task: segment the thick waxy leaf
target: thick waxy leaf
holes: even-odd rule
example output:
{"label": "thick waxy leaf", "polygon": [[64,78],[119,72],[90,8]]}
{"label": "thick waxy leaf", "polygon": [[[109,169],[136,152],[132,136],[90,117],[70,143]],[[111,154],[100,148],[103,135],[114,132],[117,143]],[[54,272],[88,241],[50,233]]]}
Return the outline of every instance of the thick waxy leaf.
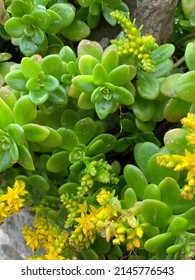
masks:
{"label": "thick waxy leaf", "polygon": [[78,64],[78,68],[81,74],[84,75],[91,75],[93,74],[93,70],[96,64],[100,63],[99,62],[96,58],[90,55],[84,55],[80,57]]}
{"label": "thick waxy leaf", "polygon": [[41,71],[41,68],[40,63],[37,62],[32,60],[31,58],[25,57],[24,57],[21,62],[21,69],[24,76],[28,79],[32,77],[38,77],[38,75]]}
{"label": "thick waxy leaf", "polygon": [[28,1],[15,0],[16,1],[12,1],[11,5],[9,6],[10,12],[11,10],[12,17],[22,17],[24,15],[29,14],[31,13],[33,8],[32,5],[29,5]]}
{"label": "thick waxy leaf", "polygon": [[148,184],[146,178],[140,169],[134,165],[130,164],[127,164],[125,167],[123,172],[125,180],[129,187],[133,189],[139,199],[143,199],[144,197],[144,193],[145,189]]}
{"label": "thick waxy leaf", "polygon": [[62,24],[61,28],[64,28],[70,25],[74,19],[75,17],[75,13],[76,9],[75,8],[72,4],[68,3],[57,3],[53,5],[49,8],[49,9],[53,11],[57,14],[62,18]]}
{"label": "thick waxy leaf", "polygon": [[111,83],[117,86],[122,86],[126,84],[126,83],[130,81],[130,70],[128,65],[123,65],[119,66],[112,70],[109,74],[108,78],[110,83]]}
{"label": "thick waxy leaf", "polygon": [[93,76],[91,75],[79,75],[75,77],[72,80],[73,85],[81,91],[88,93],[91,93],[96,87],[93,82]]}
{"label": "thick waxy leaf", "polygon": [[47,9],[47,12],[50,16],[50,23],[45,32],[48,34],[53,35],[58,33],[62,27],[63,26],[63,22],[61,16],[59,15],[54,11],[50,9]]}
{"label": "thick waxy leaf", "polygon": [[48,182],[43,176],[37,175],[32,175],[27,178],[27,182],[31,187],[36,189],[40,192],[46,193],[45,192],[49,191],[50,187],[49,183]]}
{"label": "thick waxy leaf", "polygon": [[7,151],[0,151],[0,172],[1,172],[11,167],[18,159],[17,157],[17,159],[13,159],[11,155],[9,150],[5,150]]}
{"label": "thick waxy leaf", "polygon": [[189,102],[193,102],[195,101],[194,86],[195,75],[195,71],[191,71],[184,74],[180,77],[178,79],[175,84],[175,90],[177,97],[185,101]]}
{"label": "thick waxy leaf", "polygon": [[47,162],[47,164],[46,166],[49,171],[52,172],[56,173],[62,171],[67,168],[70,164],[69,157],[69,152],[67,151],[60,151],[62,152],[58,152],[52,155]]}
{"label": "thick waxy leaf", "polygon": [[52,149],[57,147],[61,145],[62,141],[62,137],[61,137],[60,133],[53,129],[49,127],[47,128],[50,130],[50,134],[49,135],[46,139],[41,142],[39,142],[39,146],[40,145],[47,148],[52,148]]}
{"label": "thick waxy leaf", "polygon": [[73,130],[75,125],[79,120],[79,116],[75,111],[70,109],[66,109],[63,113],[61,117],[61,123],[63,127],[68,128]]}
{"label": "thick waxy leaf", "polygon": [[30,123],[23,125],[24,132],[25,138],[25,139],[32,142],[40,142],[44,140],[49,136],[50,132],[50,130],[46,127],[37,124]]}
{"label": "thick waxy leaf", "polygon": [[130,208],[134,206],[137,200],[136,194],[134,190],[131,188],[127,188],[127,189],[124,193],[124,200],[127,208]]}
{"label": "thick waxy leaf", "polygon": [[14,141],[16,144],[20,146],[24,144],[25,137],[24,136],[24,132],[23,128],[19,125],[14,123],[10,124],[9,123],[7,130],[10,136]]}
{"label": "thick waxy leaf", "polygon": [[85,144],[89,143],[89,142],[93,137],[96,131],[96,125],[94,121],[91,118],[87,117],[86,118],[79,120],[75,125],[74,130],[78,138],[80,143]]}
{"label": "thick waxy leaf", "polygon": [[8,84],[11,88],[16,90],[18,91],[22,91],[26,90],[26,84],[27,80],[24,76],[22,72],[19,70],[14,70],[10,72],[5,76],[5,80],[6,84]]}
{"label": "thick waxy leaf", "polygon": [[163,62],[172,56],[175,50],[175,48],[173,44],[172,44],[166,43],[168,44],[163,44],[158,47],[157,49],[153,50],[152,55],[152,59],[156,62],[154,63],[158,64]]}
{"label": "thick waxy leaf", "polygon": [[59,55],[55,54],[51,54],[53,55],[49,55],[43,58],[41,62],[41,67],[45,74],[47,75],[51,75],[57,78],[61,76],[63,71],[63,66],[62,61]]}
{"label": "thick waxy leaf", "polygon": [[32,90],[29,92],[29,96],[31,100],[34,104],[38,105],[42,104],[48,99],[49,95],[48,91],[44,90],[46,89],[41,89],[39,90]]}
{"label": "thick waxy leaf", "polygon": [[31,122],[36,118],[37,114],[37,109],[35,104],[31,101],[29,96],[28,95],[24,95],[26,96],[23,96],[16,102],[14,107],[13,110],[15,121],[17,124],[22,125]]}
{"label": "thick waxy leaf", "polygon": [[102,56],[103,52],[102,46],[97,42],[96,41],[92,41],[84,39],[80,42],[79,43],[77,49],[78,56],[81,57],[84,55],[90,55],[97,59],[99,61],[100,61]]}
{"label": "thick waxy leaf", "polygon": [[12,37],[17,38],[21,38],[19,37],[23,36],[24,32],[25,24],[23,23],[21,18],[15,17],[10,18],[8,21],[7,20],[4,26],[5,29],[8,34]]}
{"label": "thick waxy leaf", "polygon": [[147,162],[152,155],[158,153],[160,149],[157,145],[151,142],[147,142],[147,141],[143,143],[137,143],[134,148],[134,156],[136,163],[141,170],[147,178]]}
{"label": "thick waxy leaf", "polygon": [[147,251],[153,253],[160,252],[164,249],[165,249],[172,244],[174,239],[175,239],[170,232],[166,232],[157,235],[149,239],[145,242],[144,247]]}
{"label": "thick waxy leaf", "polygon": [[191,42],[187,44],[185,51],[185,61],[187,65],[189,70],[195,70],[195,46],[194,42]]}
{"label": "thick waxy leaf", "polygon": [[77,187],[80,185],[74,182],[69,182],[67,183],[66,183],[62,185],[58,188],[58,191],[60,195],[67,194],[72,194],[76,195],[77,191]]}
{"label": "thick waxy leaf", "polygon": [[100,120],[104,119],[111,113],[113,105],[113,100],[104,100],[106,99],[102,100],[101,102],[97,103],[95,103],[95,109],[98,116]]}
{"label": "thick waxy leaf", "polygon": [[179,199],[180,201],[181,195],[180,188],[177,182],[173,178],[169,177],[166,177],[160,182],[159,187],[159,188],[161,192],[161,200],[168,205],[173,209],[178,203]]}
{"label": "thick waxy leaf", "polygon": [[42,30],[46,30],[50,23],[51,18],[50,14],[46,11],[42,9],[36,9],[30,14],[33,16],[35,23],[35,25],[42,29]]}
{"label": "thick waxy leaf", "polygon": [[[130,105],[134,103],[134,97],[132,93],[127,89],[124,87],[114,86],[113,91],[112,89],[112,93],[113,99],[121,104],[128,105]],[[109,86],[107,83],[106,85],[109,87]]]}
{"label": "thick waxy leaf", "polygon": [[110,46],[106,48],[102,56],[101,64],[102,64],[108,73],[109,73],[113,70],[117,68],[118,64],[118,54],[117,47],[113,45],[110,45]]}
{"label": "thick waxy leaf", "polygon": [[152,225],[160,227],[164,227],[164,226],[168,225],[171,220],[173,216],[171,209],[167,204],[161,201],[153,199],[145,199],[142,201],[141,208],[141,213],[145,220]]}
{"label": "thick waxy leaf", "polygon": [[98,64],[94,67],[93,74],[93,80],[95,85],[99,86],[104,85],[104,83],[108,81],[108,75],[104,67],[99,63],[100,64]]}
{"label": "thick waxy leaf", "polygon": [[139,93],[142,98],[151,100],[156,99],[159,94],[159,84],[157,79],[146,73],[142,72],[140,72],[138,76],[138,79],[136,84],[138,93]]}
{"label": "thick waxy leaf", "polygon": [[82,92],[79,97],[78,102],[78,106],[82,109],[87,110],[92,109],[94,108],[94,104],[91,101],[91,97],[89,93],[83,92]]}
{"label": "thick waxy leaf", "polygon": [[[177,181],[179,177],[179,172],[175,172],[174,170],[163,166],[158,165],[157,163],[156,156],[161,154],[155,154],[148,160],[147,165],[147,172],[149,180],[152,183],[154,183],[158,185],[164,178],[169,177],[170,177],[176,180]],[[154,171],[155,169],[155,173]]]}
{"label": "thick waxy leaf", "polygon": [[9,106],[0,98],[0,128],[7,130],[7,128],[9,124],[14,122],[14,119],[13,114]]}
{"label": "thick waxy leaf", "polygon": [[0,90],[0,99],[1,99],[9,106],[11,110],[13,109],[14,105],[15,104],[17,99],[16,98],[15,94],[7,87],[1,87]]}
{"label": "thick waxy leaf", "polygon": [[190,102],[184,101],[180,99],[176,98],[171,98],[167,103],[165,106],[163,114],[165,119],[170,122],[176,123],[180,121],[183,117],[185,117],[190,110],[191,104]]}
{"label": "thick waxy leaf", "polygon": [[58,131],[62,138],[62,142],[60,146],[62,148],[66,150],[69,150],[70,151],[79,144],[79,142],[78,138],[76,134],[73,130],[66,128],[60,128],[56,131]]}
{"label": "thick waxy leaf", "polygon": [[71,24],[65,28],[63,28],[60,32],[64,37],[71,41],[76,41],[76,42],[80,41],[85,38],[89,36],[90,32],[90,29],[87,24],[83,21],[79,19],[75,18]]}
{"label": "thick waxy leaf", "polygon": [[32,170],[31,171],[35,169],[32,157],[30,153],[27,148],[23,145],[24,146],[18,146],[19,156],[19,158],[18,163],[23,167],[28,170]]}
{"label": "thick waxy leaf", "polygon": [[156,184],[148,184],[145,189],[144,195],[144,199],[150,199],[161,200],[161,192],[159,188]]}
{"label": "thick waxy leaf", "polygon": [[175,83],[178,79],[178,78],[182,76],[182,74],[181,73],[178,73],[170,75],[168,77],[164,78],[160,86],[160,92],[164,95],[168,97],[173,97],[173,98],[177,97],[175,91],[174,86],[175,88]]}
{"label": "thick waxy leaf", "polygon": [[87,155],[96,155],[101,153],[105,153],[104,154],[112,150],[114,147],[116,143],[116,137],[110,134],[104,133],[97,136],[92,140],[88,146]]}
{"label": "thick waxy leaf", "polygon": [[172,221],[170,225],[169,230],[172,234],[172,235],[176,236],[180,235],[180,234],[188,229],[188,226],[189,224],[187,219],[182,217],[176,216]]}
{"label": "thick waxy leaf", "polygon": [[142,98],[138,96],[135,101],[132,105],[131,107],[134,114],[135,114],[136,118],[140,120],[141,121],[149,121],[152,117],[154,113],[155,109],[155,106],[153,100],[147,100]]}
{"label": "thick waxy leaf", "polygon": [[75,54],[73,50],[68,46],[63,46],[60,50],[59,55],[62,60],[63,61],[67,63],[71,61],[74,62],[76,62],[76,58],[77,59]]}

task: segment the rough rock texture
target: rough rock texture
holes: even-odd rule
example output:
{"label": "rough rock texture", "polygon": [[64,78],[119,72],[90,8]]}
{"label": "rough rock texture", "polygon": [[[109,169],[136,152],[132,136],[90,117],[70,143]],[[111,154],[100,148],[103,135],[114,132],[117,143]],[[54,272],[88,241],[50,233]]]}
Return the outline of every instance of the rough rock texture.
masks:
{"label": "rough rock texture", "polygon": [[137,27],[143,25],[142,34],[152,34],[156,38],[156,42],[159,44],[170,42],[172,38],[174,22],[174,17],[177,4],[179,0],[125,0],[126,4],[128,5],[131,12],[131,17],[132,19],[136,18]]}
{"label": "rough rock texture", "polygon": [[25,225],[31,225],[33,220],[33,216],[29,213],[29,211],[24,208],[25,209],[21,210],[16,216],[15,214],[5,219],[5,221],[0,227],[0,260],[19,260],[24,259],[28,257],[32,254],[31,250],[26,246],[24,238],[21,232],[22,227]]}

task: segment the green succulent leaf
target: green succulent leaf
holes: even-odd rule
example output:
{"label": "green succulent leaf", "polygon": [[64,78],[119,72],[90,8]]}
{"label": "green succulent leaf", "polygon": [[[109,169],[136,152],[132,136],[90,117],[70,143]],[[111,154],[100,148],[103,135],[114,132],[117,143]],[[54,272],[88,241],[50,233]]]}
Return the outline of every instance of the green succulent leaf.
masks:
{"label": "green succulent leaf", "polygon": [[76,134],[73,130],[66,128],[65,128],[62,127],[57,130],[61,136],[62,138],[62,142],[60,146],[62,148],[66,150],[71,151],[74,147],[78,146],[79,142],[79,140]]}
{"label": "green succulent leaf", "polygon": [[99,62],[96,58],[90,55],[84,55],[80,57],[78,64],[78,68],[79,70],[81,75],[92,75],[93,73],[94,68]]}
{"label": "green succulent leaf", "polygon": [[58,188],[58,191],[60,195],[67,194],[72,194],[76,195],[77,191],[77,186],[78,188],[79,184],[74,182],[68,182],[62,185]]}
{"label": "green succulent leaf", "polygon": [[82,92],[79,97],[78,101],[78,105],[81,109],[86,110],[92,109],[94,108],[94,104],[91,101],[91,97],[89,93],[83,92]]}
{"label": "green succulent leaf", "polygon": [[44,89],[39,89],[41,90],[30,90],[29,95],[30,99],[32,102],[33,103],[37,105],[44,104],[42,103],[46,102],[49,97],[49,95],[48,91]]}
{"label": "green succulent leaf", "polygon": [[14,118],[16,123],[20,125],[23,125],[27,123],[31,122],[36,118],[37,114],[37,106],[31,101],[29,96],[27,95],[23,96],[15,103],[13,110]]}
{"label": "green succulent leaf", "polygon": [[151,156],[159,152],[160,150],[159,146],[158,146],[152,142],[149,142],[147,141],[143,143],[137,143],[134,147],[134,155],[135,161],[138,167],[139,167],[146,177],[147,177],[147,163]]}
{"label": "green succulent leaf", "polygon": [[98,103],[95,103],[95,109],[98,116],[101,120],[106,118],[111,112],[113,107],[113,99],[109,100],[105,100],[105,99]]}
{"label": "green succulent leaf", "polygon": [[174,238],[170,232],[166,232],[157,235],[147,240],[144,245],[145,250],[152,253],[160,252],[164,249],[171,245],[175,237]]}
{"label": "green succulent leaf", "polygon": [[13,159],[11,155],[9,150],[4,150],[6,151],[0,151],[0,172],[1,172],[11,167],[18,159],[19,158],[15,158]]}
{"label": "green succulent leaf", "polygon": [[23,23],[21,18],[17,17],[12,17],[8,20],[7,20],[4,26],[5,29],[8,34],[12,37],[17,38],[21,38],[19,37],[23,36],[24,32],[25,24]]}
{"label": "green succulent leaf", "polygon": [[170,224],[169,229],[169,231],[173,234],[171,235],[178,236],[183,232],[187,230],[188,228],[189,223],[187,219],[179,216],[178,216],[174,217],[174,218]]}
{"label": "green succulent leaf", "polygon": [[132,208],[135,204],[137,200],[136,194],[134,190],[131,188],[127,188],[125,192],[124,193],[124,198],[125,204],[127,208]]}
{"label": "green succulent leaf", "polygon": [[80,143],[85,144],[89,143],[89,142],[93,137],[96,131],[96,125],[94,121],[91,118],[87,117],[86,118],[79,120],[75,125],[74,130],[78,138]]}
{"label": "green succulent leaf", "polygon": [[105,89],[105,87],[102,87],[100,86],[98,87],[92,92],[91,97],[91,102],[94,103],[98,103],[102,101],[104,99],[103,92]]}
{"label": "green succulent leaf", "polygon": [[93,80],[93,76],[91,75],[79,75],[75,77],[72,80],[73,85],[81,91],[88,93],[89,93],[93,92],[96,87],[94,84]]}
{"label": "green succulent leaf", "polygon": [[163,227],[169,224],[173,216],[171,209],[167,204],[159,200],[151,199],[145,199],[142,201],[141,208],[141,213],[145,220],[152,225],[160,227]]}
{"label": "green succulent leaf", "polygon": [[188,135],[188,131],[186,129],[182,128],[176,128],[170,130],[165,133],[164,138],[163,140],[167,150],[171,153],[174,154],[185,155],[185,149],[188,145],[188,150],[190,147],[188,144],[186,137]]}
{"label": "green succulent leaf", "polygon": [[130,70],[128,65],[121,65],[117,67],[110,72],[108,78],[109,82],[117,86],[123,86],[128,82],[130,81]]}
{"label": "green succulent leaf", "polygon": [[30,14],[32,11],[32,5],[29,5],[28,1],[24,2],[26,1],[18,0],[14,0],[16,1],[13,1],[9,7],[9,9],[12,15],[12,17],[22,17],[23,15]]}
{"label": "green succulent leaf", "polygon": [[11,124],[9,124],[7,130],[10,136],[14,141],[17,145],[22,146],[24,143],[25,139],[24,135],[24,131],[22,127],[20,125],[13,123]]}
{"label": "green succulent leaf", "polygon": [[46,30],[50,23],[51,18],[50,14],[46,11],[42,9],[36,9],[32,11],[31,15],[33,16],[35,23],[35,25],[42,29],[42,30]]}
{"label": "green succulent leaf", "polygon": [[85,55],[90,55],[97,59],[99,61],[100,61],[103,53],[103,49],[101,45],[97,42],[96,41],[92,41],[85,39],[84,39],[79,42],[77,49],[78,56],[81,57]]}
{"label": "green succulent leaf", "polygon": [[62,143],[62,137],[59,132],[54,129],[50,128],[52,127],[46,127],[49,129],[50,133],[48,137],[44,140],[40,142],[39,143],[40,146],[47,148],[53,148],[51,149],[59,147]]}
{"label": "green succulent leaf", "polygon": [[139,168],[134,165],[131,164],[127,164],[125,167],[123,172],[125,180],[129,187],[133,189],[135,191],[136,195],[139,199],[143,199],[146,186],[148,185],[146,178],[143,173]]}
{"label": "green succulent leaf", "polygon": [[79,120],[79,116],[75,111],[71,109],[68,109],[64,111],[61,117],[61,122],[62,126],[66,128],[71,129],[73,130],[75,125]]}
{"label": "green succulent leaf", "polygon": [[93,81],[96,86],[100,86],[104,85],[105,82],[108,82],[108,75],[105,69],[102,65],[102,64],[99,63],[95,65],[93,72]]}
{"label": "green succulent leaf", "polygon": [[139,93],[142,98],[152,100],[156,99],[159,94],[159,84],[157,79],[153,77],[149,74],[142,72],[141,71],[138,75],[138,79],[136,84],[138,93]]}
{"label": "green succulent leaf", "polygon": [[173,54],[175,50],[175,46],[173,44],[167,43],[165,44],[163,44],[159,46],[154,50],[152,52],[151,57],[152,55],[152,60],[154,60],[156,64],[159,64],[163,62],[172,57]]}
{"label": "green succulent leaf", "polygon": [[194,102],[195,100],[194,91],[194,87],[195,71],[190,71],[184,74],[180,77],[178,79],[175,84],[175,90],[177,97],[181,99],[182,100],[189,102]]}
{"label": "green succulent leaf", "polygon": [[137,97],[135,101],[132,105],[131,107],[133,112],[137,119],[139,119],[141,121],[149,121],[152,117],[154,113],[155,109],[155,106],[153,100],[148,100],[144,99],[141,97],[137,96]]}
{"label": "green succulent leaf", "polygon": [[46,166],[49,171],[52,172],[56,173],[64,170],[65,169],[70,165],[69,156],[70,153],[67,151],[62,151],[54,154],[48,159],[47,164]]}
{"label": "green succulent leaf", "polygon": [[119,61],[118,56],[117,48],[115,46],[111,45],[112,46],[107,47],[104,52],[102,56],[101,62],[102,66],[106,69],[107,73],[109,73],[113,70],[117,68],[118,64]]}
{"label": "green succulent leaf", "polygon": [[41,72],[41,68],[40,63],[39,63],[31,58],[25,57],[24,57],[21,62],[21,69],[24,76],[28,79],[32,77],[38,77],[39,73]]}
{"label": "green succulent leaf", "polygon": [[145,189],[144,195],[144,199],[150,199],[161,200],[161,192],[159,188],[156,184],[148,184]]}
{"label": "green succulent leaf", "polygon": [[116,143],[116,137],[110,134],[104,133],[97,136],[88,144],[87,151],[87,155],[91,155],[91,156],[103,153],[104,154],[112,150],[114,147]]}
{"label": "green succulent leaf", "polygon": [[[147,163],[147,170],[148,178],[151,183],[154,183],[158,185],[164,178],[169,177],[170,177],[176,180],[176,182],[179,178],[179,172],[174,171],[173,169],[167,168],[163,166],[158,165],[156,159],[157,155],[161,155],[159,154],[153,154],[155,155],[151,156]],[[155,169],[155,173],[154,171]]]}
{"label": "green succulent leaf", "polygon": [[0,128],[6,130],[7,130],[7,128],[9,124],[14,122],[14,120],[13,113],[8,105],[0,98]]}
{"label": "green succulent leaf", "polygon": [[33,189],[37,189],[40,192],[46,193],[48,190],[49,192],[50,186],[48,182],[43,176],[36,174],[37,175],[32,175],[27,178],[27,184],[29,184]]}
{"label": "green succulent leaf", "polygon": [[41,67],[43,71],[46,75],[51,75],[55,77],[55,78],[59,78],[62,74],[63,70],[63,66],[62,61],[59,55],[55,54],[50,54],[52,55],[48,55],[42,59],[41,63]]}
{"label": "green succulent leaf", "polygon": [[50,132],[50,130],[46,127],[37,124],[31,123],[29,123],[22,126],[22,127],[24,131],[25,139],[31,142],[40,142],[44,140],[49,136]]}
{"label": "green succulent leaf", "polygon": [[164,108],[164,112],[163,113],[164,117],[167,121],[171,123],[175,123],[180,122],[181,119],[186,116],[189,111],[190,111],[191,103],[180,99],[178,98],[170,98],[170,99],[167,103]]}
{"label": "green succulent leaf", "polygon": [[[130,105],[134,103],[134,97],[132,93],[127,89],[124,87],[115,86],[113,89],[112,95],[114,100],[119,103],[122,104],[126,105]],[[106,85],[109,87],[109,86],[107,83]]]}
{"label": "green succulent leaf", "polygon": [[194,42],[191,42],[187,44],[185,51],[185,61],[189,70],[195,70],[195,58],[194,60],[195,54],[195,46]]}
{"label": "green succulent leaf", "polygon": [[31,171],[35,170],[35,169],[32,157],[28,149],[23,145],[24,146],[18,146],[19,156],[18,163],[23,167],[28,170],[32,170]]}
{"label": "green succulent leaf", "polygon": [[177,96],[175,92],[175,89],[174,89],[176,81],[179,80],[177,79],[183,75],[180,73],[176,73],[174,74],[167,76],[169,77],[164,78],[160,86],[160,92],[164,95],[168,97],[171,97],[176,98]]}
{"label": "green succulent leaf", "polygon": [[76,10],[74,6],[72,4],[68,3],[57,3],[53,5],[49,8],[49,9],[53,11],[60,16],[62,20],[62,24],[61,28],[64,28],[70,25],[74,19],[75,18],[75,14]]}
{"label": "green succulent leaf", "polygon": [[50,23],[46,30],[44,31],[48,34],[53,35],[58,33],[62,27],[63,25],[62,17],[59,15],[54,11],[50,9],[47,9],[47,12],[50,16]]}
{"label": "green succulent leaf", "polygon": [[5,77],[5,81],[7,85],[8,85],[13,89],[19,91],[25,91],[26,89],[26,84],[27,80],[25,76],[23,74],[21,70],[12,70],[14,71],[10,71]]}
{"label": "green succulent leaf", "polygon": [[90,29],[87,24],[83,21],[79,19],[75,18],[71,24],[65,28],[61,29],[60,32],[65,38],[71,41],[77,42],[80,41],[85,38],[89,36],[90,32]]}

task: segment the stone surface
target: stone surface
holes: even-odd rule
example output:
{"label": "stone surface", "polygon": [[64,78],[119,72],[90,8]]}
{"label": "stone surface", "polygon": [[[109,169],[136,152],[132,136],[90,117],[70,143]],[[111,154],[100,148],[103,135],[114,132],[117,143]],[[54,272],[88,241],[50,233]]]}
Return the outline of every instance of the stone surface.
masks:
{"label": "stone surface", "polygon": [[33,216],[30,214],[28,210],[24,208],[16,215],[14,214],[9,217],[5,219],[5,221],[0,227],[0,259],[3,260],[19,260],[24,259],[30,256],[31,256],[32,253],[29,247],[26,246],[24,238],[21,232],[22,227],[25,225],[31,225],[33,220]]}
{"label": "stone surface", "polygon": [[143,25],[142,35],[147,34],[152,34],[156,38],[156,42],[159,44],[170,42],[172,38],[174,23],[174,18],[177,4],[179,0],[132,0],[125,0],[125,1],[129,8],[131,12],[131,17],[132,19],[136,18],[137,27]]}

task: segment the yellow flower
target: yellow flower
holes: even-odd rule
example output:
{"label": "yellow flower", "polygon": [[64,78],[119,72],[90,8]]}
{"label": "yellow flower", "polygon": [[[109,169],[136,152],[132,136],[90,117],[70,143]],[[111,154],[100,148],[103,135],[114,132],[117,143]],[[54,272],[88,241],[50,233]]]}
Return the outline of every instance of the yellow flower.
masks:
{"label": "yellow flower", "polygon": [[186,126],[186,127],[191,129],[194,130],[195,130],[195,114],[189,113],[186,115],[188,116],[181,119],[181,123]]}

